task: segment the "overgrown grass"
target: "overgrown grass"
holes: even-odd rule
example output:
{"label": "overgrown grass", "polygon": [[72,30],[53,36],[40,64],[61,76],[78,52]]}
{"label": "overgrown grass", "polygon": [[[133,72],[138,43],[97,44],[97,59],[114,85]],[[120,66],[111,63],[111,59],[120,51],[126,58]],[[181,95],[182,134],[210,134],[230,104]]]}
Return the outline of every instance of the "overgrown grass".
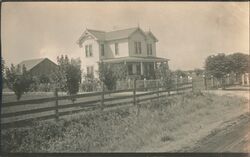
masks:
{"label": "overgrown grass", "polygon": [[[246,102],[240,98],[220,96],[209,94],[196,93],[194,94],[187,94],[180,96],[174,96],[167,99],[163,99],[149,103],[141,105],[139,115],[137,115],[137,108],[133,107],[113,110],[104,112],[98,111],[94,113],[79,116],[75,118],[67,119],[62,119],[57,122],[53,121],[47,121],[35,123],[32,127],[20,129],[11,129],[2,131],[2,138],[1,143],[2,151],[7,152],[101,152],[124,151],[137,151],[146,146],[150,146],[151,143],[170,143],[186,136],[189,131],[196,131],[200,128],[196,126],[201,124],[198,122],[201,121],[203,125],[205,120],[208,123],[213,120],[218,121],[226,117],[220,113],[232,110],[240,106]],[[189,130],[183,130],[183,126],[193,125],[195,127],[189,127]]]}

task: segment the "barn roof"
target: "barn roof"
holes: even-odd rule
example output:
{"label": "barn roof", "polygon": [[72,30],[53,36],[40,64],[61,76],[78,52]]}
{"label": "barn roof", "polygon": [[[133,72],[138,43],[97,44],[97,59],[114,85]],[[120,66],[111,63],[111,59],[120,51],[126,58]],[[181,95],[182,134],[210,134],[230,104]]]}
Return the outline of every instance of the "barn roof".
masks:
{"label": "barn roof", "polygon": [[31,70],[33,68],[40,63],[46,59],[49,59],[47,58],[37,58],[39,59],[35,59],[25,60],[18,64],[19,65],[22,67],[24,64],[25,66],[27,71]]}

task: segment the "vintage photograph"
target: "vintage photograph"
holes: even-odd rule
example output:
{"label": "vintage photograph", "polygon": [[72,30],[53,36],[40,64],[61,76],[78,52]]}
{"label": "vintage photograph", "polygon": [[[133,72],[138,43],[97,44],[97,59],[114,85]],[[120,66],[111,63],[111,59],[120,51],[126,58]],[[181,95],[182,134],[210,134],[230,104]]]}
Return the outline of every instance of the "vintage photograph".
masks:
{"label": "vintage photograph", "polygon": [[72,153],[141,152],[145,153],[156,152],[209,153],[250,153],[250,111],[249,96],[250,82],[249,29],[249,2],[142,2],[116,2],[112,1],[100,2],[76,2],[3,2],[1,6],[1,68],[2,72],[1,127],[1,153]]}

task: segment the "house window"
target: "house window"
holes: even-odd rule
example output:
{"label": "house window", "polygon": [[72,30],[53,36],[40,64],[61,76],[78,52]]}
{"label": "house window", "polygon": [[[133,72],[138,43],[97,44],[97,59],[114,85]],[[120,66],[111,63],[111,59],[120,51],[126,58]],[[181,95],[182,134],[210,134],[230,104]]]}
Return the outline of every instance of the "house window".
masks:
{"label": "house window", "polygon": [[134,43],[135,47],[135,53],[137,54],[141,54],[141,42],[139,42],[135,41]]}
{"label": "house window", "polygon": [[92,57],[93,56],[92,49],[92,45],[85,45],[85,53],[86,57]]}
{"label": "house window", "polygon": [[147,44],[147,53],[148,55],[152,55],[152,44]]}
{"label": "house window", "polygon": [[94,73],[94,69],[93,66],[87,66],[87,76],[93,77]]}
{"label": "house window", "polygon": [[119,50],[118,43],[115,43],[115,55],[118,55],[119,54]]}
{"label": "house window", "polygon": [[89,45],[89,56],[92,57],[93,56],[92,49],[92,45]]}
{"label": "house window", "polygon": [[101,43],[101,56],[104,56],[105,54],[105,49],[103,48],[105,48],[103,43],[102,45]]}
{"label": "house window", "polygon": [[85,45],[85,54],[87,58],[89,55],[88,46],[90,45]]}

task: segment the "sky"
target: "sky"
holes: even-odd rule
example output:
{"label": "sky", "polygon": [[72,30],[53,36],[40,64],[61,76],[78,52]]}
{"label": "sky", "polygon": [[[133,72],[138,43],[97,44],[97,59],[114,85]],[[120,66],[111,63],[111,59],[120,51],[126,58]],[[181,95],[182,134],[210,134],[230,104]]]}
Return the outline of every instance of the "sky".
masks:
{"label": "sky", "polygon": [[83,54],[76,42],[86,28],[108,31],[138,26],[143,30],[147,31],[150,29],[159,41],[157,43],[157,56],[170,59],[169,63],[170,69],[190,70],[196,68],[203,68],[205,60],[207,56],[219,53],[224,53],[228,54],[236,52],[249,53],[249,2],[3,2],[1,12],[1,33],[2,55],[8,67],[9,63],[18,64],[23,60],[47,57],[56,63],[56,56],[64,54],[74,58],[79,57]]}

